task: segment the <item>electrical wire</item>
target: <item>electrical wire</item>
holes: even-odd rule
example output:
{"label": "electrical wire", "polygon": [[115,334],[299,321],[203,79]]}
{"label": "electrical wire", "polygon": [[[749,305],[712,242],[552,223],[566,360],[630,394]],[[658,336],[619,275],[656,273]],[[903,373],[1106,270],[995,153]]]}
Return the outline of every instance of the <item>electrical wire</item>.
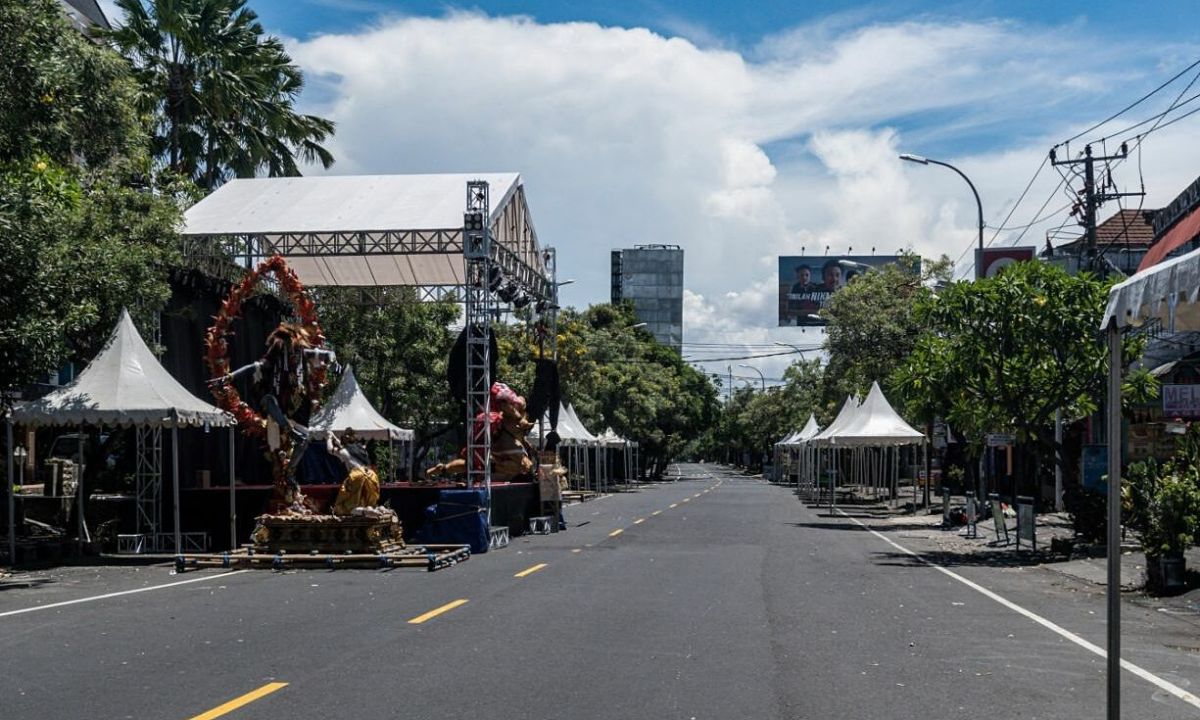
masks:
{"label": "electrical wire", "polygon": [[[1069,178],[1060,171],[1060,182],[1035,214],[1035,219],[1025,225],[1011,228],[1007,226],[1009,220],[1018,208],[1047,163],[1049,157],[1046,156],[999,227],[995,227],[991,238],[984,247],[990,247],[995,241],[1001,231],[1007,229],[1022,229],[1021,234],[1013,241],[1013,245],[1018,244],[1028,230],[1061,210],[1051,212],[1043,219],[1042,213],[1056,192],[1066,186],[1069,193],[1072,186]],[[1054,146],[1056,148],[1066,145],[1118,118],[1160,92],[1194,68],[1200,65],[1199,58],[1174,75],[1169,79],[1112,115]],[[1182,97],[1195,82],[1194,78],[1167,110],[1106,137],[1112,137],[1142,126],[1156,118],[1159,122],[1177,107],[1187,104],[1200,97],[1199,93],[1181,102]],[[1137,139],[1139,143],[1154,130],[1166,127],[1195,113],[1200,112],[1200,108],[1197,108],[1162,125],[1157,124]],[[955,262],[956,267],[970,251],[972,246],[968,246]],[[1069,217],[1052,232],[1059,232],[1069,219]],[[1071,202],[1065,207],[1071,207],[1077,198],[1069,195]],[[963,268],[964,276],[968,268]],[[1108,138],[1101,138],[1101,142]]]}
{"label": "electrical wire", "polygon": [[1122,115],[1156,94],[1192,69],[1200,65],[1200,59],[1198,59],[1163,83],[1140,98],[1116,113],[1060,143],[1054,146],[1056,148],[1067,144],[1095,130]]}
{"label": "electrical wire", "polygon": [[750,355],[731,357],[701,358],[682,358],[688,362],[712,362],[738,360],[754,359],[772,357],[778,357],[798,354],[796,350],[787,351],[765,354]]}

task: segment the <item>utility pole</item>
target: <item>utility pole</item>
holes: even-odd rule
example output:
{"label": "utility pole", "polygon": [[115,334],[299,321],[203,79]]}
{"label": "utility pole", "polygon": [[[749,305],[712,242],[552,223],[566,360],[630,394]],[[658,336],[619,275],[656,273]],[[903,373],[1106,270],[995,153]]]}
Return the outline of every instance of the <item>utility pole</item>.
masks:
{"label": "utility pole", "polygon": [[[1120,720],[1120,675],[1121,671],[1120,614],[1120,448],[1122,437],[1119,409],[1113,407],[1113,399],[1120,397],[1119,373],[1110,373],[1106,429],[1108,437],[1107,540],[1107,574],[1106,603],[1107,607],[1106,678],[1106,717],[1110,720]],[[1106,201],[1127,196],[1142,196],[1144,192],[1130,193],[1117,192],[1110,173],[1100,189],[1096,187],[1094,167],[1096,161],[1122,160],[1128,156],[1127,143],[1121,143],[1119,155],[1095,157],[1090,144],[1085,146],[1083,158],[1058,161],[1053,147],[1048,155],[1054,166],[1083,164],[1085,181],[1083,211],[1086,263],[1080,266],[1106,277],[1109,264],[1099,262],[1096,244],[1096,209]],[[1110,367],[1118,366],[1121,361],[1121,342],[1117,325],[1113,321],[1107,329]],[[1056,431],[1056,439],[1061,443],[1060,436]]]}
{"label": "utility pole", "polygon": [[[1096,228],[1096,210],[1107,201],[1130,196],[1143,196],[1144,192],[1121,193],[1116,191],[1110,174],[1101,188],[1097,189],[1095,174],[1095,163],[1126,159],[1128,155],[1127,143],[1121,143],[1119,154],[1108,156],[1094,156],[1091,144],[1086,145],[1084,149],[1084,157],[1076,159],[1057,160],[1055,147],[1051,149],[1049,155],[1052,166],[1065,166],[1084,165],[1083,216],[1081,224],[1085,231],[1084,262],[1081,262],[1081,269],[1093,270],[1103,277],[1108,275],[1108,264],[1098,262]],[[1105,188],[1111,188],[1114,192],[1107,192]]]}

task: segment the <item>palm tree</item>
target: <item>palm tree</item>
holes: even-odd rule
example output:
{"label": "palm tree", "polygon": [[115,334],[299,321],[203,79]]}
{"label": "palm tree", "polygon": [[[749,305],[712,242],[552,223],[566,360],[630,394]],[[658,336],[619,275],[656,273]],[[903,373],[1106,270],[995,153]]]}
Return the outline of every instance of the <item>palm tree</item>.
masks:
{"label": "palm tree", "polygon": [[231,177],[301,175],[299,162],[332,166],[333,156],[320,144],[333,134],[334,124],[327,119],[295,112],[295,103],[303,87],[303,76],[277,38],[266,36],[256,14],[246,7],[246,0],[115,0],[125,14],[124,25],[104,33],[131,62],[141,85],[140,109],[153,120],[154,151],[167,168],[191,178],[202,188],[212,190]]}

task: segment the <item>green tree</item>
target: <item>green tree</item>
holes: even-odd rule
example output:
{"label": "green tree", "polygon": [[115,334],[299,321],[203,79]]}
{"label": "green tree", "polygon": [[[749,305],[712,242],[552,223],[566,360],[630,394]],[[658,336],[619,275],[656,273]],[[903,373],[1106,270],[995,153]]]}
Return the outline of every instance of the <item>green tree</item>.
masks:
{"label": "green tree", "polygon": [[378,411],[393,423],[415,429],[418,451],[450,424],[461,424],[460,405],[452,401],[445,383],[447,360],[454,338],[448,327],[460,316],[457,306],[450,302],[427,303],[418,302],[412,289],[395,289],[387,292],[379,303],[364,303],[357,291],[338,288],[318,288],[314,291],[325,335],[342,364],[352,365],[362,390]]}
{"label": "green tree", "polygon": [[718,422],[697,449],[703,456],[724,459],[728,453],[731,460],[738,463],[746,452],[750,454],[751,464],[757,466],[765,452],[769,458],[776,442],[803,426],[810,414],[821,417],[823,409],[821,394],[824,383],[822,366],[818,360],[797,360],[785,370],[782,385],[760,392],[754,384],[735,389],[729,401],[722,407]]}
{"label": "green tree", "polygon": [[[926,415],[934,411],[979,445],[985,432],[1013,432],[1043,468],[1051,464],[1057,447],[1053,435],[1053,416],[1060,407],[1068,423],[1097,411],[1107,375],[1107,354],[1098,331],[1110,284],[1086,274],[1071,276],[1056,267],[1038,261],[1015,264],[994,278],[950,284],[937,294],[924,297],[917,305],[917,319],[928,327],[904,363],[892,374],[891,385],[900,391],[900,399],[911,413]],[[1144,372],[1135,372],[1126,385],[1139,396],[1154,388]],[[1124,357],[1133,359],[1140,354],[1140,341],[1127,337]]]}
{"label": "green tree", "polygon": [[945,255],[936,261],[923,261],[917,255],[903,255],[900,261],[859,275],[832,296],[821,313],[827,320],[825,345],[828,355],[823,396],[829,421],[847,395],[865,396],[872,382],[878,380],[888,392],[887,379],[895,368],[907,358],[922,331],[922,323],[916,312],[918,304],[933,293],[929,285],[949,280],[952,265]]}
{"label": "green tree", "polygon": [[[652,473],[661,474],[668,462],[682,454],[687,444],[717,418],[715,389],[704,374],[683,362],[677,353],[657,342],[647,330],[631,327],[638,322],[629,304],[612,305],[600,304],[581,312],[568,308],[559,314],[557,341],[561,384],[565,402],[573,403],[584,424],[595,434],[611,426],[616,433],[641,443],[642,455]],[[537,335],[525,324],[503,327],[499,339],[501,352],[500,377],[521,392],[527,392],[532,382],[532,359],[539,356]]]}
{"label": "green tree", "polygon": [[332,121],[296,112],[295,104],[304,85],[301,71],[291,60],[278,37],[265,36],[256,14],[246,6],[246,0],[116,0],[124,15],[122,25],[105,34],[132,63],[141,88],[139,108],[154,119],[153,152],[172,170],[193,179],[199,186],[211,190],[231,177],[300,175],[299,161],[331,167],[334,157],[321,145],[335,130]]}
{"label": "green tree", "polygon": [[4,396],[69,360],[88,360],[95,353],[124,305],[141,321],[158,312],[168,295],[167,276],[180,215],[174,184],[156,182],[150,174],[147,138],[133,105],[136,88],[125,61],[111,51],[93,44],[67,25],[59,4],[51,0],[0,0],[0,127],[5,129],[0,141],[0,387]]}

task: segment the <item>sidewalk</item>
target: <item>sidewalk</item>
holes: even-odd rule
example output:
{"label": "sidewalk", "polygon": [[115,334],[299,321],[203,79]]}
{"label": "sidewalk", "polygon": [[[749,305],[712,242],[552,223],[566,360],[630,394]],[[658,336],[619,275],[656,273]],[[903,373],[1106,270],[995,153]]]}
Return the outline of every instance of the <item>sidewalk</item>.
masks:
{"label": "sidewalk", "polygon": [[[955,563],[1037,566],[1070,578],[1100,587],[1107,586],[1107,560],[1103,546],[1077,544],[1069,557],[1050,554],[1051,540],[1073,540],[1074,533],[1069,515],[1065,513],[1045,513],[1037,516],[1035,552],[1025,543],[1018,552],[1016,545],[1015,518],[1006,518],[1010,541],[1007,545],[997,541],[993,518],[977,523],[975,539],[966,537],[966,527],[942,529],[940,511],[931,515],[928,511],[914,515],[882,505],[853,507],[853,512],[875,530],[897,532],[900,538],[924,540],[934,547],[932,552],[946,562]],[[1121,583],[1123,592],[1140,591],[1146,583],[1146,557],[1134,541],[1122,544]],[[1153,599],[1156,605],[1173,607],[1189,613],[1200,613],[1200,587],[1175,597]],[[1189,574],[1200,572],[1200,548],[1192,548],[1186,554]]]}

